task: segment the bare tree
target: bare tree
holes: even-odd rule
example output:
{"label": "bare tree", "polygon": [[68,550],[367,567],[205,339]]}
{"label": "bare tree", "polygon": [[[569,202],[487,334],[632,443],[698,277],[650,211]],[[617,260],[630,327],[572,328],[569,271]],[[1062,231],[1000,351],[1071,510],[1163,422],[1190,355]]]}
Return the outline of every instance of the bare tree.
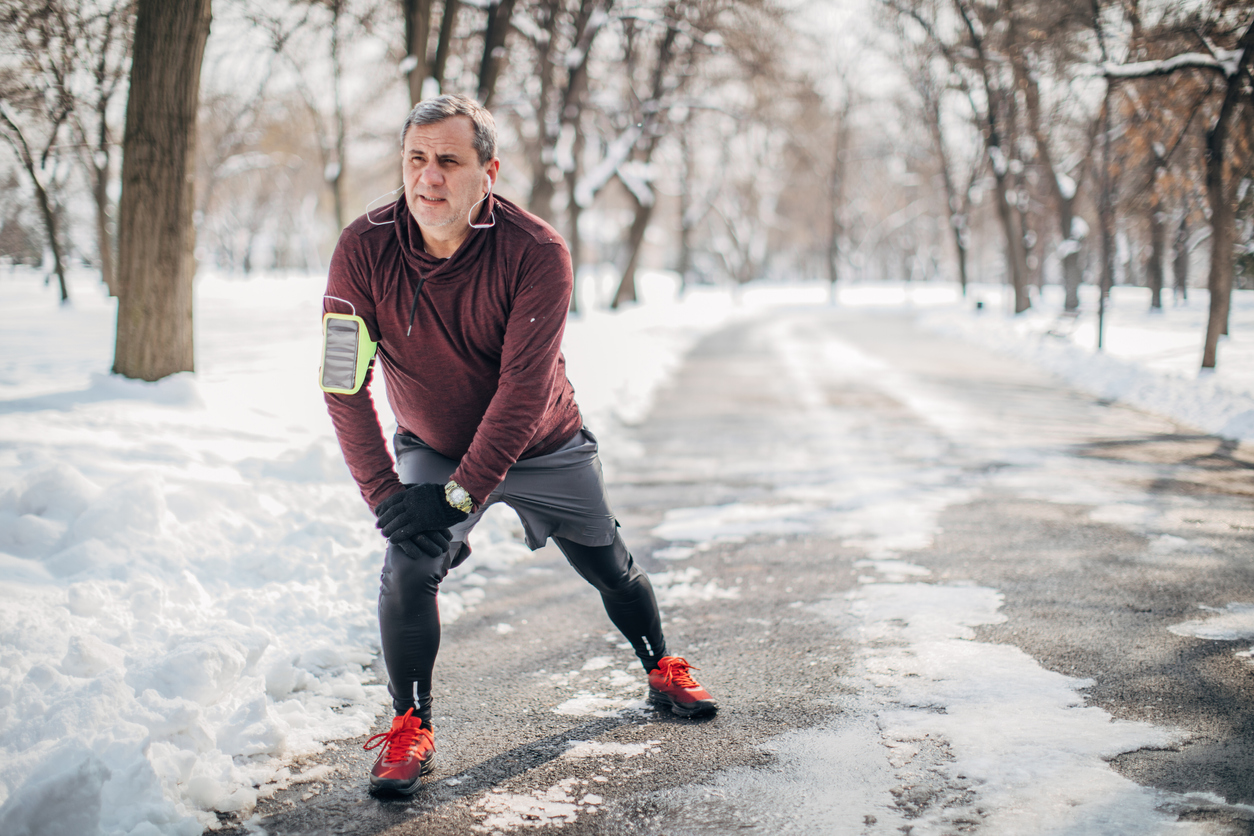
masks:
{"label": "bare tree", "polygon": [[135,0],[117,0],[112,3],[79,7],[77,19],[69,21],[78,34],[76,39],[79,69],[86,72],[89,83],[79,86],[72,118],[72,127],[81,162],[90,177],[95,210],[95,224],[98,256],[102,279],[112,296],[117,294],[115,274],[116,244],[112,220],[115,208],[110,194],[117,138],[112,121],[111,110],[117,95],[123,89],[128,73],[135,12]]}
{"label": "bare tree", "polygon": [[507,53],[506,45],[507,37],[511,29],[511,22],[516,0],[488,0],[483,35],[483,51],[480,65],[477,98],[486,108],[491,106],[502,64]]}
{"label": "bare tree", "polygon": [[[970,100],[980,121],[988,161],[995,181],[994,200],[1006,243],[1007,272],[1014,291],[1016,313],[1026,310],[1032,305],[1028,292],[1028,270],[1023,231],[1015,212],[1018,201],[1018,189],[1013,189],[1014,147],[1007,140],[1011,127],[1007,114],[1013,98],[1012,73],[1001,58],[1007,52],[1006,43],[994,48],[989,42],[991,24],[995,24],[1014,13],[1013,0],[1000,0],[994,5],[975,4],[968,0],[952,0],[952,9],[958,24],[956,31],[944,31],[933,7],[916,0],[882,0],[891,11],[915,21],[945,58],[952,70],[969,75]],[[1016,205],[1011,205],[1010,193],[1016,194]]]}
{"label": "bare tree", "polygon": [[1168,58],[1123,64],[1106,63],[1103,68],[1104,75],[1114,83],[1121,80],[1170,76],[1178,73],[1198,70],[1211,73],[1220,93],[1220,104],[1206,131],[1206,191],[1211,226],[1210,307],[1201,368],[1206,369],[1216,367],[1219,337],[1227,331],[1233,281],[1236,189],[1241,178],[1232,171],[1229,149],[1230,135],[1243,107],[1247,107],[1245,88],[1251,81],[1250,66],[1254,56],[1254,17],[1240,24],[1228,26],[1226,32],[1232,44],[1230,48],[1217,47],[1204,38],[1205,53],[1179,53]]}
{"label": "bare tree", "polygon": [[0,6],[0,35],[8,57],[0,67],[0,135],[13,152],[34,190],[59,286],[62,302],[68,301],[69,297],[65,274],[65,257],[61,223],[60,193],[70,173],[69,162],[63,143],[71,127],[75,103],[65,76],[72,71],[77,57],[74,38],[67,24],[68,10],[52,1],[33,5],[13,0],[5,0]]}
{"label": "bare tree", "polygon": [[436,4],[431,0],[401,0],[401,7],[405,28],[405,42],[406,56],[401,65],[406,78],[411,104],[417,104],[422,98],[425,85],[428,79],[433,79],[437,90],[443,90],[448,57],[450,53],[459,5],[458,0],[445,0],[440,5],[441,11],[435,56],[430,55],[430,40],[432,17]]}
{"label": "bare tree", "polygon": [[120,292],[114,372],[133,379],[156,380],[176,372],[194,370],[192,286],[194,271],[193,183],[197,109],[201,64],[211,19],[210,0],[169,3],[159,0],[138,0],[124,145],[119,234],[119,276]]}

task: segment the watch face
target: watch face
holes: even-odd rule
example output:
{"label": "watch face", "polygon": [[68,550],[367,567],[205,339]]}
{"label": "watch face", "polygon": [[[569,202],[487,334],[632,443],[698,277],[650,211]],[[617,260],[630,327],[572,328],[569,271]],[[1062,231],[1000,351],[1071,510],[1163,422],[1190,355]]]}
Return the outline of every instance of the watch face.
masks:
{"label": "watch face", "polygon": [[468,492],[462,487],[456,487],[451,493],[451,497],[456,503],[460,504],[469,498]]}

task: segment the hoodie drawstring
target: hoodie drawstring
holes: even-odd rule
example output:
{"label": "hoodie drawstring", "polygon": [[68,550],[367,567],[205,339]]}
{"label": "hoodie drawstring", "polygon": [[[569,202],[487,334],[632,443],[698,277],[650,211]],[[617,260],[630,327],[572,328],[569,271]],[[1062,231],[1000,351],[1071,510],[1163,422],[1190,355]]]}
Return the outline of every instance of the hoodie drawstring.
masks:
{"label": "hoodie drawstring", "polygon": [[420,275],[417,280],[408,320],[407,338],[412,331],[412,327],[421,290],[425,281],[425,277]]}

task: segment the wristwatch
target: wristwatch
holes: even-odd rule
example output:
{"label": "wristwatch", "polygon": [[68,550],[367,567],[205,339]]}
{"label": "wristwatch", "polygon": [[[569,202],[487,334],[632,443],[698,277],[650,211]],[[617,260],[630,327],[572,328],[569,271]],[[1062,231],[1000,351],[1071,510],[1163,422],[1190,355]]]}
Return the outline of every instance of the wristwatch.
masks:
{"label": "wristwatch", "polygon": [[449,505],[466,513],[470,513],[473,506],[473,501],[467,490],[451,479],[444,487],[445,496]]}

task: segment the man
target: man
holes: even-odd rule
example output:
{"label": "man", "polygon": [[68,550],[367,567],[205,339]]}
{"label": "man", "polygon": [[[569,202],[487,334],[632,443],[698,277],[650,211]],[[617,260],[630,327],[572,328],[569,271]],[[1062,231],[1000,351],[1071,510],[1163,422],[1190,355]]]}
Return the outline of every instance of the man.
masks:
{"label": "man", "polygon": [[491,192],[499,171],[494,120],[486,110],[466,96],[443,96],[420,103],[411,111],[402,130],[403,199],[362,216],[344,230],[332,259],[324,312],[357,317],[378,347],[375,359],[385,376],[388,398],[398,422],[394,469],[368,389],[370,371],[352,387],[324,385],[328,407],[347,463],[388,542],[381,577],[379,612],[383,652],[396,716],[390,730],[366,744],[382,748],[370,777],[374,789],[411,794],[433,764],[431,676],[441,634],[435,596],[441,579],[471,553],[466,536],[488,506],[501,500],[517,511],[533,551],[552,537],[574,568],[600,592],[609,617],[631,643],[649,676],[650,700],[684,717],[714,713],[717,703],[691,677],[687,661],[667,654],[655,597],[646,574],[637,567],[622,540],[605,494],[595,438],[583,427],[560,349],[573,281],[568,250],[551,226]]}

